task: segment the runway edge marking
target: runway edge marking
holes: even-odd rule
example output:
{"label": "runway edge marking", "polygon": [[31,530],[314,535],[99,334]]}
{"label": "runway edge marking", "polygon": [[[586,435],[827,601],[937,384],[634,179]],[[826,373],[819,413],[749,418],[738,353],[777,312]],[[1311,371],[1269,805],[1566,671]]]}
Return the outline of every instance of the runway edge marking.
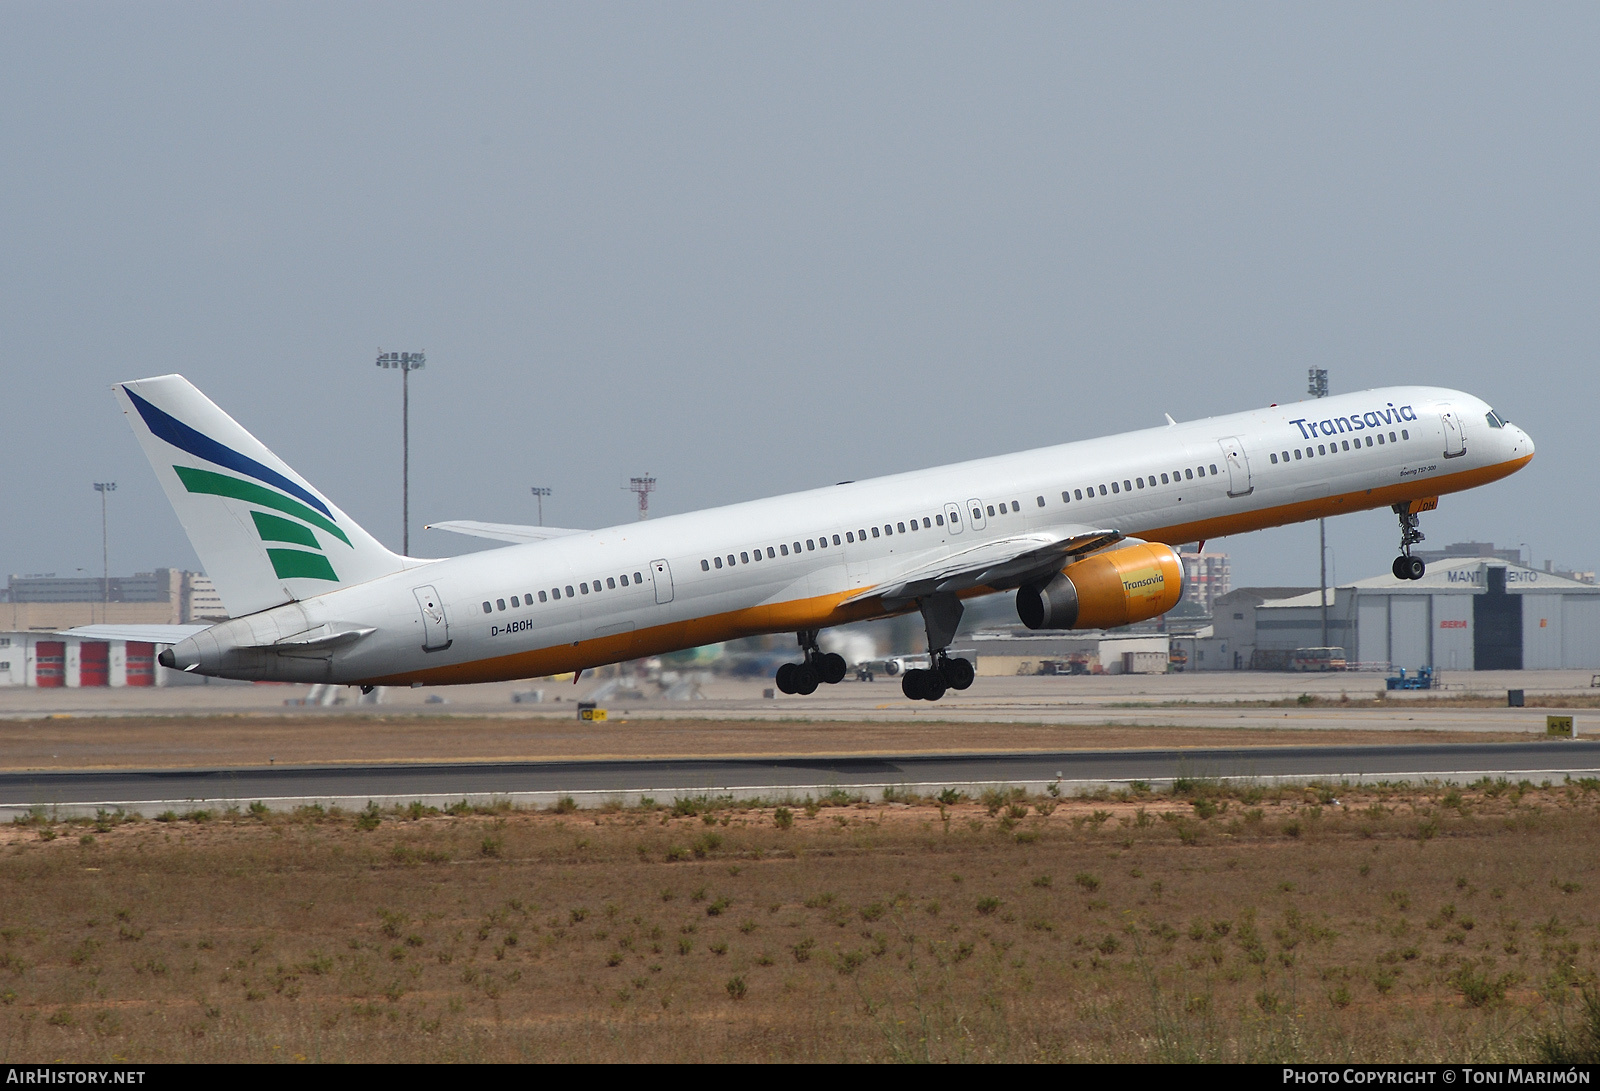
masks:
{"label": "runway edge marking", "polygon": [[[974,797],[989,789],[1021,789],[1033,795],[1054,792],[1067,800],[1083,793],[1126,788],[1137,782],[1156,788],[1170,788],[1175,778],[1073,779],[914,782],[898,781],[804,785],[738,785],[715,787],[640,788],[619,790],[559,790],[495,793],[475,792],[337,796],[247,796],[182,799],[0,804],[0,821],[14,821],[40,814],[54,820],[93,817],[100,811],[116,811],[151,818],[169,811],[221,810],[259,801],[271,810],[288,811],[304,806],[338,807],[352,813],[374,803],[381,807],[406,806],[414,802],[442,809],[463,801],[475,807],[502,804],[525,808],[548,807],[570,796],[581,810],[610,806],[637,807],[646,797],[666,806],[680,799],[725,797],[774,805],[791,804],[841,791],[853,794],[882,793],[887,790],[932,796],[950,787]],[[1316,784],[1465,784],[1486,778],[1512,781],[1600,776],[1600,768],[1584,769],[1460,770],[1455,771],[1221,776],[1196,778],[1216,782],[1269,786]]]}

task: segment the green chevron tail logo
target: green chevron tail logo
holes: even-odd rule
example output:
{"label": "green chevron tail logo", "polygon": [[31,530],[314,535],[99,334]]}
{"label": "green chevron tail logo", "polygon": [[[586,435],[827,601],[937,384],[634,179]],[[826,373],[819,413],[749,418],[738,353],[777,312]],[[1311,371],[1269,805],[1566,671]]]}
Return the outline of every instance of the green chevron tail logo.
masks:
{"label": "green chevron tail logo", "polygon": [[189,493],[214,495],[242,501],[271,511],[251,510],[251,518],[262,541],[308,548],[285,548],[275,544],[267,545],[266,552],[276,576],[281,579],[311,579],[338,582],[339,578],[314,532],[320,530],[350,546],[349,538],[330,518],[299,501],[256,482],[197,468],[174,466],[174,470]]}

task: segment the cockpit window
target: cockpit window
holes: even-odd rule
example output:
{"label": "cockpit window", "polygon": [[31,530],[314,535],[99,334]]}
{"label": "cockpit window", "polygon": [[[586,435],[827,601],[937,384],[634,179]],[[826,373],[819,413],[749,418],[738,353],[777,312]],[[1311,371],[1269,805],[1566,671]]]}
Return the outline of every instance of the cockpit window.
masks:
{"label": "cockpit window", "polygon": [[1487,422],[1491,428],[1502,428],[1507,422],[1495,411],[1491,409],[1486,415]]}

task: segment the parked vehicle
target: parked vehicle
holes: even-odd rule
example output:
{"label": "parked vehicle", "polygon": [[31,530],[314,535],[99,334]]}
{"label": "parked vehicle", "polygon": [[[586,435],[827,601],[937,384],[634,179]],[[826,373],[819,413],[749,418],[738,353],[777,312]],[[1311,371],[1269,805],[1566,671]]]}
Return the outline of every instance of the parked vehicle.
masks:
{"label": "parked vehicle", "polygon": [[1435,678],[1434,668],[1428,666],[1418,667],[1414,675],[1408,676],[1405,667],[1400,669],[1397,677],[1390,677],[1386,679],[1386,689],[1391,690],[1429,690],[1437,688]]}

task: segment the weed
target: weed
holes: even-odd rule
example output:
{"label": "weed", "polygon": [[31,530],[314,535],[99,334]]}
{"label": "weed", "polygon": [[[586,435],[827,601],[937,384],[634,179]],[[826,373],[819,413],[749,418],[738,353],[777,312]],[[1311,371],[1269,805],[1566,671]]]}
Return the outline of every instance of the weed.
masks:
{"label": "weed", "polygon": [[777,828],[785,830],[792,828],[793,824],[793,813],[789,808],[780,806],[774,810],[773,815],[774,824]]}
{"label": "weed", "polygon": [[1572,1025],[1567,1023],[1564,1011],[1559,1011],[1557,1025],[1545,1028],[1534,1041],[1535,1054],[1539,1062],[1554,1065],[1600,1065],[1600,990],[1585,988],[1581,995],[1578,1018]]}
{"label": "weed", "polygon": [[1454,976],[1454,983],[1470,1007],[1482,1007],[1504,1001],[1507,988],[1514,978],[1510,973],[1497,978],[1493,977],[1480,968],[1464,965]]}
{"label": "weed", "polygon": [[1074,882],[1086,892],[1094,892],[1100,887],[1101,881],[1097,876],[1087,872],[1080,872],[1075,875]]}
{"label": "weed", "polygon": [[725,988],[730,998],[736,1002],[745,999],[748,991],[746,983],[741,976],[734,976],[726,982]]}
{"label": "weed", "polygon": [[992,915],[998,910],[1003,903],[998,897],[987,896],[977,900],[976,907],[978,913],[985,916]]}

